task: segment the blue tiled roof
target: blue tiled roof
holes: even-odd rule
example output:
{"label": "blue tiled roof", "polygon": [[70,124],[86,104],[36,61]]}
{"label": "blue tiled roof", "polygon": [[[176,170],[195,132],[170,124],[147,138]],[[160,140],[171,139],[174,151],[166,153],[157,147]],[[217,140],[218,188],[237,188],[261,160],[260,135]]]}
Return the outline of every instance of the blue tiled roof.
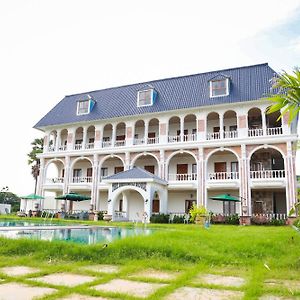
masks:
{"label": "blue tiled roof", "polygon": [[[267,63],[256,65],[229,69],[209,72],[186,76],[152,81],[84,93],[67,96],[63,99],[33,127],[38,128],[42,128],[46,126],[107,119],[125,116],[137,115],[167,111],[211,105],[248,101],[258,99],[270,92],[270,84],[269,80],[274,76],[275,72]],[[226,76],[230,78],[230,94],[224,97],[209,98],[209,85],[208,81],[219,76]],[[150,84],[158,93],[156,100],[153,106],[137,107],[137,92]],[[92,111],[86,115],[76,116],[77,100],[87,99],[89,94],[96,102]]]}
{"label": "blue tiled roof", "polygon": [[157,176],[143,169],[138,167],[134,167],[134,168],[109,176],[105,177],[104,180],[114,180],[133,179],[155,179],[160,181],[164,181],[164,180]]}

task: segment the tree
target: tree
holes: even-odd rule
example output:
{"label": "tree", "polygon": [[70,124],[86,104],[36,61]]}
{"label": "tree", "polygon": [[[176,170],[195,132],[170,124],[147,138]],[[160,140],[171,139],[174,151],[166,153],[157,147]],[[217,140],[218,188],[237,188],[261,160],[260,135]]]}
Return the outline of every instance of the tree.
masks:
{"label": "tree", "polygon": [[11,204],[11,210],[14,211],[19,211],[20,209],[20,198],[16,195],[14,193],[10,192],[8,187],[6,186],[7,187],[3,187],[0,192],[0,203],[7,204]]}
{"label": "tree", "polygon": [[274,103],[268,110],[268,114],[276,111],[281,110],[280,119],[287,113],[289,113],[289,123],[294,119],[295,119],[297,115],[300,110],[300,70],[297,66],[292,73],[293,74],[289,74],[285,71],[278,75],[272,78],[272,89],[271,87],[272,94],[265,98],[270,101]]}
{"label": "tree", "polygon": [[35,181],[35,187],[34,192],[36,195],[37,189],[37,182],[40,170],[40,159],[36,156],[39,154],[43,152],[43,139],[41,138],[37,138],[30,144],[32,145],[32,149],[30,153],[27,154],[28,158],[28,164],[31,165],[31,173]]}

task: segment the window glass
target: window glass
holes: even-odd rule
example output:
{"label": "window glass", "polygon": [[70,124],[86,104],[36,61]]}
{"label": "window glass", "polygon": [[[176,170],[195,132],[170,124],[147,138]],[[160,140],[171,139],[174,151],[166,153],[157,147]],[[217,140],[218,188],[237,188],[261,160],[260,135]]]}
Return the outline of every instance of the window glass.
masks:
{"label": "window glass", "polygon": [[227,89],[227,79],[223,79],[225,80],[220,80],[212,81],[211,84],[211,96],[223,96],[228,94]]}
{"label": "window glass", "polygon": [[104,177],[108,175],[108,168],[101,168],[101,177]]}
{"label": "window glass", "polygon": [[84,100],[86,101],[79,101],[77,104],[77,113],[78,115],[85,114],[89,113],[89,100]]}
{"label": "window glass", "polygon": [[139,106],[143,106],[152,105],[152,90],[148,90],[144,91],[139,91],[138,94],[138,104]]}

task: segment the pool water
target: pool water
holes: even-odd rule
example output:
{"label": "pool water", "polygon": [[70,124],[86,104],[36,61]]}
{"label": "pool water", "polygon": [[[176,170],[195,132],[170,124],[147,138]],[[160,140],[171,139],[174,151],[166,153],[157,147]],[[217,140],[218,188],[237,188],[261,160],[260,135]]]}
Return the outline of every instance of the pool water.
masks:
{"label": "pool water", "polygon": [[54,222],[56,223],[52,223],[49,221],[42,221],[37,222],[31,221],[25,220],[27,221],[17,220],[0,220],[0,229],[1,231],[1,227],[19,227],[44,226],[51,226],[58,225],[62,226],[67,224],[60,223]]}
{"label": "pool water", "polygon": [[0,236],[14,239],[21,238],[28,238],[34,240],[56,241],[60,241],[73,242],[83,244],[88,244],[88,245],[100,243],[107,243],[111,242],[115,240],[121,239],[132,236],[147,235],[151,234],[153,230],[145,228],[131,228],[109,227],[92,227],[90,228],[79,229],[75,228],[55,229],[40,230],[42,229],[31,230],[21,229],[23,230],[0,231]]}

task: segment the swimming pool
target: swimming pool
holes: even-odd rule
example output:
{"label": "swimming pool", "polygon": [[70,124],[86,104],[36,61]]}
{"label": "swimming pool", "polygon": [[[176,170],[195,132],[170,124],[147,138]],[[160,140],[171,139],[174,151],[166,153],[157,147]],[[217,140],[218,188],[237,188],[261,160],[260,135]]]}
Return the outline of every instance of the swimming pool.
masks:
{"label": "swimming pool", "polygon": [[1,227],[22,227],[41,226],[50,226],[59,225],[61,226],[65,224],[63,223],[59,223],[57,222],[53,223],[50,221],[44,220],[46,221],[40,221],[16,220],[7,219],[3,219],[1,220],[0,221],[0,229],[1,231]]}
{"label": "swimming pool", "polygon": [[152,233],[152,229],[143,228],[139,227],[130,228],[112,227],[89,227],[87,228],[75,228],[43,229],[38,229],[26,230],[26,228],[15,230],[0,230],[0,236],[3,237],[15,239],[20,238],[28,238],[34,240],[57,241],[73,242],[83,244],[92,245],[90,244],[106,243],[132,236],[144,235],[148,235]]}

